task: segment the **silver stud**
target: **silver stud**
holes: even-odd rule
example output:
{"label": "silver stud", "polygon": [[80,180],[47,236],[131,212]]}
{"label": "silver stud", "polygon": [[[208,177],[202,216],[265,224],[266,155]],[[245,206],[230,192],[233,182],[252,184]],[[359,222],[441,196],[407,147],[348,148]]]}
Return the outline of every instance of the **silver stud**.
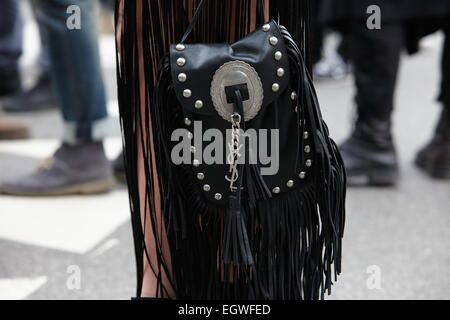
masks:
{"label": "silver stud", "polygon": [[277,51],[274,56],[277,61],[281,60],[282,56],[282,53],[279,51]]}
{"label": "silver stud", "polygon": [[275,187],[276,188],[273,188],[272,192],[275,194],[281,193],[279,192],[281,191],[279,187]]}
{"label": "silver stud", "polygon": [[183,96],[186,98],[190,98],[192,95],[192,93],[190,89],[185,89],[183,92]]}
{"label": "silver stud", "polygon": [[308,131],[306,131],[303,133],[303,137],[305,140],[309,138],[309,134]]}
{"label": "silver stud", "polygon": [[188,139],[191,140],[193,139],[193,135],[190,131],[187,136]]}
{"label": "silver stud", "polygon": [[273,37],[270,37],[269,41],[271,45],[276,46],[278,42],[278,38],[274,37],[276,36],[271,36]]}
{"label": "silver stud", "polygon": [[198,173],[197,175],[197,179],[200,180],[204,180],[205,176],[203,173]]}
{"label": "silver stud", "polygon": [[265,24],[262,26],[262,30],[265,32],[268,32],[270,29],[271,28],[269,24]]}
{"label": "silver stud", "polygon": [[182,57],[181,57],[177,59],[177,65],[181,67],[185,65],[186,61],[186,59]]}
{"label": "silver stud", "polygon": [[177,44],[176,47],[177,50],[179,51],[183,51],[185,49],[185,45],[181,44]]}
{"label": "silver stud", "polygon": [[287,187],[292,188],[294,185],[294,181],[292,180],[290,180],[286,183]]}
{"label": "silver stud", "polygon": [[195,103],[195,108],[200,109],[203,107],[203,102],[201,100],[197,100]]}
{"label": "silver stud", "polygon": [[189,118],[185,118],[184,121],[184,122],[186,126],[190,126],[192,122],[191,121]]}
{"label": "silver stud", "polygon": [[180,73],[178,76],[178,78],[179,82],[184,83],[187,79],[187,75],[184,73]]}
{"label": "silver stud", "polygon": [[297,96],[296,92],[292,92],[291,95],[291,100],[294,101],[295,100]]}
{"label": "silver stud", "polygon": [[216,193],[214,197],[215,197],[215,199],[219,201],[220,200],[222,199],[222,195],[220,193]]}
{"label": "silver stud", "polygon": [[300,172],[299,177],[301,179],[305,179],[306,176],[306,172]]}
{"label": "silver stud", "polygon": [[193,166],[195,167],[199,167],[200,163],[199,160],[195,159],[193,161]]}
{"label": "silver stud", "polygon": [[295,111],[297,114],[298,110],[298,106],[295,107]]}
{"label": "silver stud", "polygon": [[306,153],[310,153],[311,151],[311,147],[308,145],[306,145],[304,149],[305,154]]}
{"label": "silver stud", "polygon": [[190,149],[191,153],[195,153],[196,152],[196,148],[193,146],[191,146]]}
{"label": "silver stud", "polygon": [[283,68],[279,68],[277,71],[278,78],[279,77],[283,77],[285,73],[284,69]]}
{"label": "silver stud", "polygon": [[203,186],[203,190],[206,192],[208,192],[212,189],[211,188],[210,186],[206,184],[206,185]]}
{"label": "silver stud", "polygon": [[306,164],[307,167],[311,167],[312,165],[312,160],[308,159],[305,164]]}
{"label": "silver stud", "polygon": [[278,83],[274,83],[272,86],[272,91],[274,92],[278,92],[278,91],[280,87]]}

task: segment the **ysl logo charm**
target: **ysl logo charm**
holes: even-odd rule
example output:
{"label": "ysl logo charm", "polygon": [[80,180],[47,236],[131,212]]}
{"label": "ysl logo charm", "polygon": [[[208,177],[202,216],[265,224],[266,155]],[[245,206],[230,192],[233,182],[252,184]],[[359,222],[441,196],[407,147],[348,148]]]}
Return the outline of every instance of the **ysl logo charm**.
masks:
{"label": "ysl logo charm", "polygon": [[230,165],[229,172],[231,176],[225,176],[225,179],[230,182],[230,189],[233,193],[237,188],[234,184],[239,178],[239,173],[237,169],[239,159],[241,156],[241,150],[243,146],[240,142],[240,125],[241,117],[238,113],[231,116],[232,123],[231,140],[228,144],[229,152],[227,159],[227,161]]}

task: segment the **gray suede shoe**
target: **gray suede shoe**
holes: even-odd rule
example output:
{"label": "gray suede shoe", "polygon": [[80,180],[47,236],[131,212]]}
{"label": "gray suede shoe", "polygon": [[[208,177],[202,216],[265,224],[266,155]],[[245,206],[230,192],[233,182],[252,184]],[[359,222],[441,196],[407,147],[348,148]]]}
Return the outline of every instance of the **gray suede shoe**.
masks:
{"label": "gray suede shoe", "polygon": [[17,179],[11,180],[4,183],[0,186],[0,192],[5,194],[23,196],[48,196],[78,194],[90,194],[108,192],[114,184],[113,176],[111,166],[105,155],[102,142],[81,143],[81,144],[74,146],[64,144],[55,152],[54,156],[44,161],[35,173]]}

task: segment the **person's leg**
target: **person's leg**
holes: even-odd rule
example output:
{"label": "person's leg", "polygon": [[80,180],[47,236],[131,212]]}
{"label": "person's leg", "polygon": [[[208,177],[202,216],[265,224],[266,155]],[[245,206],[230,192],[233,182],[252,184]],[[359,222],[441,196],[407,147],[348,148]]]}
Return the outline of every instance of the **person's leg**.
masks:
{"label": "person's leg", "polygon": [[443,107],[434,136],[429,144],[426,145],[418,154],[416,158],[416,164],[433,177],[438,178],[445,178],[450,179],[450,23],[446,22],[444,27],[445,37],[443,49],[442,62],[441,68],[442,72],[441,91],[439,99]]}
{"label": "person's leg", "polygon": [[[64,129],[63,144],[56,152],[51,161],[47,163],[37,172],[25,177],[3,184],[1,189],[4,193],[22,195],[45,195],[100,192],[109,190],[112,184],[112,178],[111,167],[104,153],[102,141],[108,133],[108,122],[104,90],[100,67],[95,18],[95,1],[89,0],[55,0],[51,1],[43,0],[33,0],[31,4],[35,5],[36,15],[49,37],[49,50],[53,74],[65,124]],[[81,29],[70,30],[66,24],[68,7],[74,4],[79,6],[81,15]]]}
{"label": "person's leg", "polygon": [[[76,1],[64,0],[45,1],[41,0],[32,0],[33,5],[35,5],[36,15],[47,35],[51,40],[48,47],[57,91],[66,125],[65,130],[65,137],[66,141],[101,139],[106,135],[105,125],[107,118],[105,95],[101,72],[96,21],[96,1],[88,0],[80,0]],[[80,8],[81,29],[69,29],[66,24],[69,15],[66,10],[73,4]]]}
{"label": "person's leg", "polygon": [[442,70],[441,92],[439,97],[439,101],[441,101],[446,109],[450,109],[450,22],[447,21],[444,29],[445,37],[443,50],[441,70]]}
{"label": "person's leg", "polygon": [[358,116],[354,130],[351,136],[341,147],[342,152],[350,183],[356,182],[386,185],[394,184],[398,177],[398,167],[396,154],[391,134],[391,114],[393,109],[394,94],[401,50],[403,46],[404,32],[402,24],[385,24],[381,30],[368,30],[363,22],[353,22],[351,30],[350,41],[350,58],[353,62],[356,88],[357,92],[355,98]]}
{"label": "person's leg", "polygon": [[19,63],[19,59],[22,53],[22,38],[23,34],[22,21],[20,13],[20,3],[15,0],[4,0],[1,5],[0,22],[0,96],[10,94],[20,89]]}
{"label": "person's leg", "polygon": [[39,62],[39,74],[34,84],[30,88],[24,89],[6,99],[2,103],[3,109],[8,112],[25,112],[42,110],[52,108],[57,108],[58,106],[54,88],[51,77],[51,60],[49,55],[48,42],[48,37],[44,28],[43,28],[41,23],[38,23],[41,43]]}

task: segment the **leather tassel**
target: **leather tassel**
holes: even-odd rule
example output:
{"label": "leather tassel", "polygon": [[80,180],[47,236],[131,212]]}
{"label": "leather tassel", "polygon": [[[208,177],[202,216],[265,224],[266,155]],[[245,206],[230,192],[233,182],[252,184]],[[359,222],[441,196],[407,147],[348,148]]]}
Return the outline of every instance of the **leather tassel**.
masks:
{"label": "leather tassel", "polygon": [[250,248],[244,216],[245,212],[242,210],[239,198],[232,194],[229,198],[229,205],[224,218],[224,222],[222,242],[222,255],[224,263],[228,264],[232,262],[236,266],[243,264],[244,265],[253,265],[254,263],[253,256]]}
{"label": "leather tassel", "polygon": [[223,261],[227,264],[232,262],[236,266],[243,264],[244,265],[250,265],[254,264],[252,253],[248,239],[247,230],[244,219],[244,213],[238,196],[230,195],[228,208],[225,214],[222,239],[222,255]]}

